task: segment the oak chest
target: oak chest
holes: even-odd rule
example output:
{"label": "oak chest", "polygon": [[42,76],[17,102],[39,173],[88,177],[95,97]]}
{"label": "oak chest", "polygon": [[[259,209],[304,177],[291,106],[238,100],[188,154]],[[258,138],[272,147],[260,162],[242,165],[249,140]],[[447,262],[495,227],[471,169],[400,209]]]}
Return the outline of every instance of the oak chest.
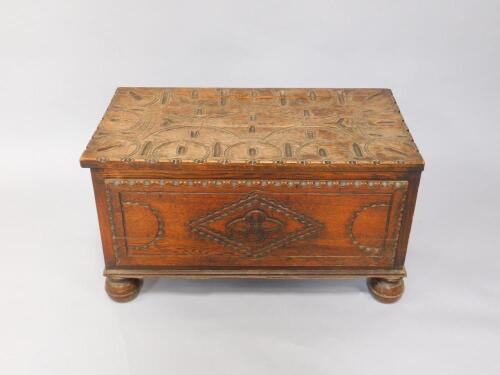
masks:
{"label": "oak chest", "polygon": [[396,301],[403,293],[404,262],[420,176],[424,163],[401,115],[391,91],[387,89],[230,89],[200,88],[119,88],[80,160],[81,166],[91,168],[105,261],[106,291],[116,301],[125,301],[137,296],[143,277],[222,278],[311,278],[366,277],[372,294],[382,302]]}

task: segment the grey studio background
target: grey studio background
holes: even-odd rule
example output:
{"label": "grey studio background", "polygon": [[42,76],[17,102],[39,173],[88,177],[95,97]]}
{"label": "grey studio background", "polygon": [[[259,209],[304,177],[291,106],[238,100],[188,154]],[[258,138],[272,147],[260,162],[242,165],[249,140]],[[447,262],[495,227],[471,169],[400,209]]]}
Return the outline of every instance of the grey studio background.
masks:
{"label": "grey studio background", "polygon": [[[500,159],[498,155],[500,98],[500,3],[496,1],[187,1],[0,1],[0,101],[1,105],[0,212],[1,297],[0,308],[0,372],[7,374],[341,374],[499,374],[500,322]],[[78,159],[117,86],[315,87],[391,87],[426,161],[407,259],[406,293],[398,304],[385,305],[375,302],[367,291],[364,280],[320,281],[216,281],[148,280],[138,298],[129,304],[115,304],[104,293],[103,262],[89,170],[80,170]]]}

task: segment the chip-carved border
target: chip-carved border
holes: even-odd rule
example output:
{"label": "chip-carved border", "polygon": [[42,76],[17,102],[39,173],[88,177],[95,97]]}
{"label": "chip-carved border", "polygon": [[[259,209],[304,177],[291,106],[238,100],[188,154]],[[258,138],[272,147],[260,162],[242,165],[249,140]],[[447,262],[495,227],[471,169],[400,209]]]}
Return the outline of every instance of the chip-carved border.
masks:
{"label": "chip-carved border", "polygon": [[[324,228],[324,224],[312,218],[297,212],[274,200],[263,197],[258,192],[253,192],[235,202],[225,205],[219,209],[208,213],[199,218],[193,220],[187,224],[191,231],[218,243],[224,246],[227,246],[246,257],[255,258],[261,258],[267,255],[274,249],[285,246],[296,241],[310,238],[319,233]],[[271,210],[292,218],[304,225],[303,229],[292,232],[264,246],[258,251],[232,239],[222,233],[210,229],[206,224],[216,221],[230,213],[243,207],[253,201],[257,201],[265,207]]]}
{"label": "chip-carved border", "polygon": [[[112,184],[116,186],[123,185],[141,185],[145,186],[156,185],[162,186],[166,185],[179,186],[185,185],[190,186],[216,186],[229,185],[236,187],[243,185],[247,187],[258,186],[281,186],[290,188],[315,186],[313,187],[355,187],[382,188],[394,186],[397,189],[403,189],[404,193],[401,199],[399,213],[397,220],[395,231],[396,235],[393,242],[393,251],[397,250],[403,215],[406,205],[408,181],[404,180],[297,180],[272,180],[262,179],[258,180],[254,179],[163,179],[109,178],[104,180],[107,186],[105,190],[108,213],[113,243],[113,249],[116,261],[119,263],[119,245],[117,241],[116,230],[113,213],[111,198],[111,192],[108,186]],[[352,222],[348,227],[350,236],[352,241]],[[353,245],[357,245],[353,240]]]}
{"label": "chip-carved border", "polygon": [[[146,250],[155,243],[160,240],[163,235],[165,231],[165,223],[158,210],[150,205],[139,201],[129,200],[120,202],[124,205],[135,205],[140,206],[152,212],[157,222],[158,228],[156,233],[154,237],[148,244],[144,245],[129,245],[127,239],[125,238],[127,242],[127,249],[142,250]],[[124,219],[124,227],[125,225],[125,216],[123,210],[122,211]]]}

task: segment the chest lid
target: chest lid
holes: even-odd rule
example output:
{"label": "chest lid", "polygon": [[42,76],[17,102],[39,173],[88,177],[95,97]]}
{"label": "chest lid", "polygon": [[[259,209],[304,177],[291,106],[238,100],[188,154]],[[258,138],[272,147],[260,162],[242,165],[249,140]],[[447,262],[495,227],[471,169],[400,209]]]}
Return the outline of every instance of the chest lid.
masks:
{"label": "chest lid", "polygon": [[373,169],[382,167],[398,169],[423,168],[423,160],[405,124],[391,91],[387,89],[296,89],[170,88],[125,88],[118,88],[103,118],[80,160],[83,167],[109,168],[126,166],[137,167],[144,165],[163,168],[169,165],[189,166],[196,164],[220,165],[235,164],[243,168],[274,165],[293,165],[308,168],[320,167],[335,169],[339,167]]}

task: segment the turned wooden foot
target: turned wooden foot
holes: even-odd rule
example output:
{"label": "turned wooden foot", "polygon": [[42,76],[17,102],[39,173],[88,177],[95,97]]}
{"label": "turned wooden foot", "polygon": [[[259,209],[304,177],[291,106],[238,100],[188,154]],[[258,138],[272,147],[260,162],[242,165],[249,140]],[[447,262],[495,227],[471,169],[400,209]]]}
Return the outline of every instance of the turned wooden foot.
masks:
{"label": "turned wooden foot", "polygon": [[367,281],[368,287],[371,293],[375,299],[381,302],[386,303],[392,303],[398,301],[401,297],[404,291],[404,283],[403,278],[395,279],[373,278],[369,278]]}
{"label": "turned wooden foot", "polygon": [[144,280],[136,278],[123,278],[112,276],[106,276],[105,289],[110,298],[118,302],[127,302],[133,299],[137,296]]}

